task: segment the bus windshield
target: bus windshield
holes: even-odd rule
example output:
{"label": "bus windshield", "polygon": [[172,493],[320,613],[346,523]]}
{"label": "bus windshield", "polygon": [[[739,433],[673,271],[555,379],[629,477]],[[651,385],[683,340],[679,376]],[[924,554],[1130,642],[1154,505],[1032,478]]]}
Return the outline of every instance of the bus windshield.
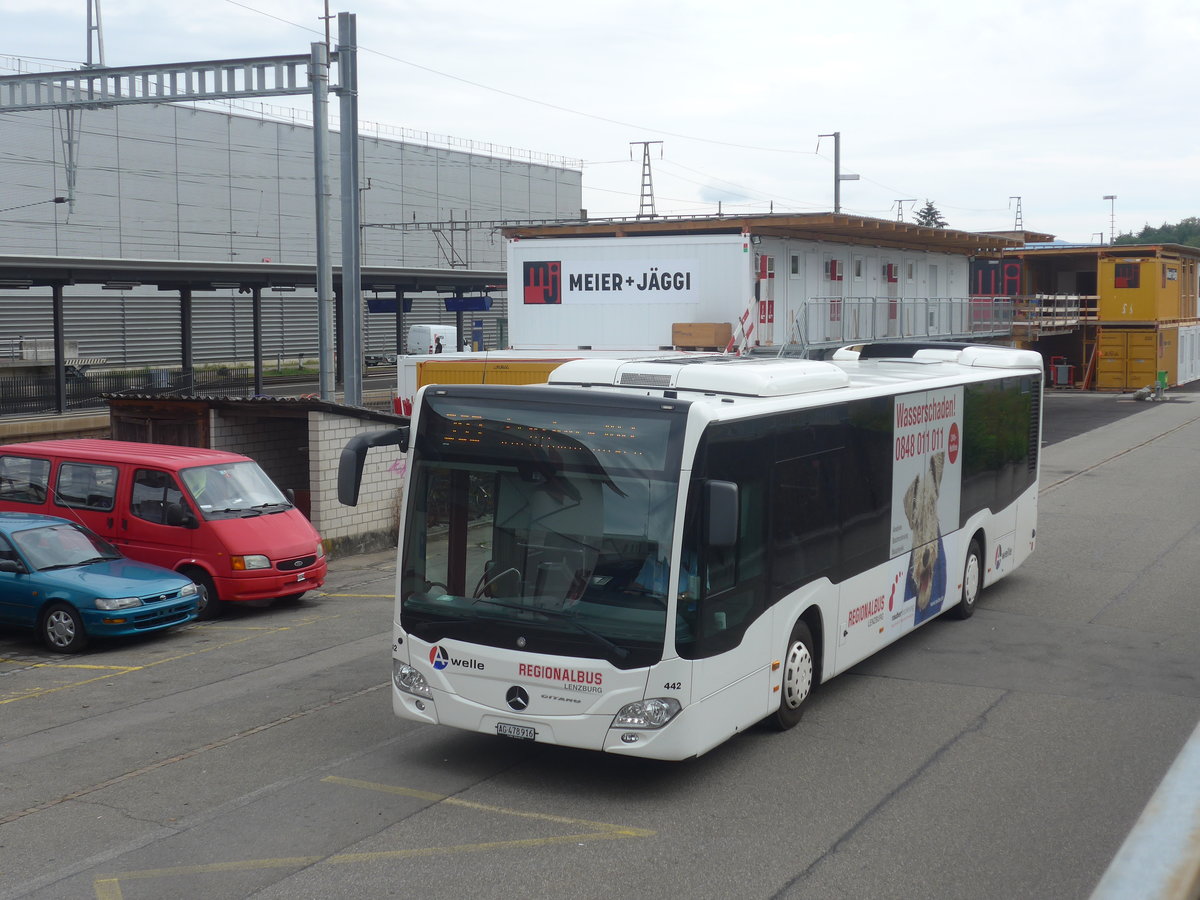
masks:
{"label": "bus windshield", "polygon": [[569,413],[550,403],[439,395],[427,395],[415,438],[401,562],[401,624],[405,630],[429,642],[447,638],[538,653],[605,659],[621,669],[647,666],[661,658],[668,601],[667,574],[678,488],[679,454],[687,404],[624,403],[623,407],[576,405]]}

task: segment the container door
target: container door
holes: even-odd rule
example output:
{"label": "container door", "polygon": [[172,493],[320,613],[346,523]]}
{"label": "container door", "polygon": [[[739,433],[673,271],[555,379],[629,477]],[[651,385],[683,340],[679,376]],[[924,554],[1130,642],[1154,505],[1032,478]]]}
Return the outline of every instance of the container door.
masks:
{"label": "container door", "polygon": [[189,509],[177,481],[171,473],[154,469],[134,469],[128,506],[119,512],[116,542],[119,548],[130,558],[174,569],[181,557],[191,555],[193,540],[197,532],[184,526],[181,520]]}
{"label": "container door", "polygon": [[1097,365],[1097,388],[1101,390],[1125,390],[1126,383],[1127,332],[1106,330],[1101,333],[1099,343],[1099,355]]}
{"label": "container door", "polygon": [[1154,385],[1157,378],[1157,336],[1154,331],[1130,333],[1128,337],[1128,365],[1126,387],[1132,390]]}

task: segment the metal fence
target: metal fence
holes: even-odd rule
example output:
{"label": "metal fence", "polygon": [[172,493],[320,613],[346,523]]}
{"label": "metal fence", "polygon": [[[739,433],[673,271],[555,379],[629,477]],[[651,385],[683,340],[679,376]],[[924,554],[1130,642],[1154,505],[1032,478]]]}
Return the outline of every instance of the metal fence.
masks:
{"label": "metal fence", "polygon": [[923,338],[946,339],[971,339],[1012,335],[1015,303],[1008,297],[927,298],[853,297],[825,297],[808,299],[793,330],[792,341],[811,347],[828,347],[863,342]]}
{"label": "metal fence", "polygon": [[[68,368],[66,382],[66,406],[71,411],[105,407],[104,394],[133,394],[172,397],[202,395],[247,396],[253,392],[253,370],[249,367],[234,366],[196,369],[186,378],[181,368],[148,367],[144,368],[82,373],[72,368]],[[32,372],[15,370],[0,371],[0,415],[17,415],[53,412],[55,408],[55,378],[53,373],[44,371]]]}

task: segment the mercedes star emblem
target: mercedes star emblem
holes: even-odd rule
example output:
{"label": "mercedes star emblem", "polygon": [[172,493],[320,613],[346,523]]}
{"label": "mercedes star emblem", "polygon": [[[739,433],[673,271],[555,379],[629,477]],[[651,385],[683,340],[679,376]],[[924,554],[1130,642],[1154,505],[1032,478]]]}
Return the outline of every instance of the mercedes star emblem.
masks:
{"label": "mercedes star emblem", "polygon": [[506,699],[509,706],[516,711],[523,711],[529,706],[529,696],[526,690],[519,686],[513,686],[506,692]]}

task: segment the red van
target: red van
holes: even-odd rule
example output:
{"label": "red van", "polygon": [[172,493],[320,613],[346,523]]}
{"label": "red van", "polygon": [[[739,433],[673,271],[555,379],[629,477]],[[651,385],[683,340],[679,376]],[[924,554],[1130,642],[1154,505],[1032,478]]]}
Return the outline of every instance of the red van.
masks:
{"label": "red van", "polygon": [[319,534],[254,461],[235,453],[197,448],[92,439],[72,439],[0,445],[0,510],[43,513],[73,519],[115,544],[126,556],[184,573],[201,588],[200,617],[212,618],[222,603],[294,599],[323,584],[328,566]]}

